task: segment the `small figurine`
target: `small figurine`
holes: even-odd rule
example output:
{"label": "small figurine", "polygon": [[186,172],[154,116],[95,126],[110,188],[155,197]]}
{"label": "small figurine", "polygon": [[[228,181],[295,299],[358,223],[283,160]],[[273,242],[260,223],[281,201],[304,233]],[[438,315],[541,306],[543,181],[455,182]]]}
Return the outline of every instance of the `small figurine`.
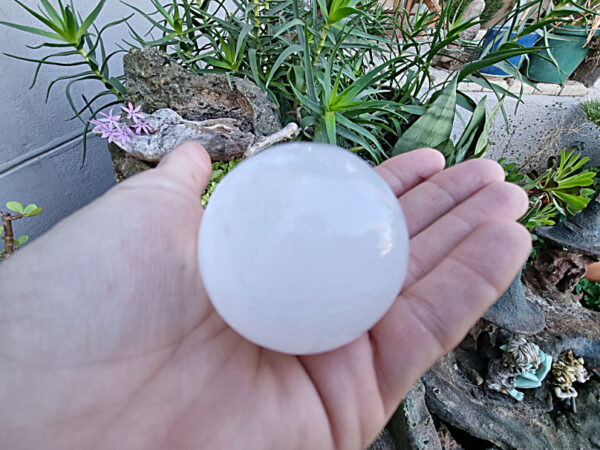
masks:
{"label": "small figurine", "polygon": [[541,351],[537,345],[529,342],[523,336],[517,336],[510,339],[508,343],[499,347],[504,351],[501,360],[492,361],[489,365],[487,386],[491,389],[507,394],[520,401],[524,398],[524,394],[516,389],[530,389],[540,387],[543,380],[551,369],[552,357]]}
{"label": "small figurine", "polygon": [[584,362],[583,358],[576,358],[571,349],[562,353],[559,360],[552,365],[552,374],[554,378],[553,382],[555,395],[563,401],[570,402],[573,412],[576,413],[576,404],[575,399],[579,393],[571,386],[576,381],[580,383],[585,383],[591,376],[584,366]]}

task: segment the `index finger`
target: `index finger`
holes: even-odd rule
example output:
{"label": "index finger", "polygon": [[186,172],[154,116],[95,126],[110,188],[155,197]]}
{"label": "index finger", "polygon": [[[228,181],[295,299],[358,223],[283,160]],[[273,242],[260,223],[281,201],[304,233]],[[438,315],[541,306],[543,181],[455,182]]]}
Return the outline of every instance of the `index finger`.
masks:
{"label": "index finger", "polygon": [[387,183],[397,197],[398,197],[435,174],[443,170],[445,163],[444,157],[439,151],[429,148],[423,148],[399,155],[385,161],[375,168],[378,173]]}

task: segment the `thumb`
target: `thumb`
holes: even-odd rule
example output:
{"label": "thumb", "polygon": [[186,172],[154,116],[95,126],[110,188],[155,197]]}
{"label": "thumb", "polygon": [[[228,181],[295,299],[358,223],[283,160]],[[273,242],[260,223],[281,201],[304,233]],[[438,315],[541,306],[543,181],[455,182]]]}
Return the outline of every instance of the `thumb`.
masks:
{"label": "thumb", "polygon": [[201,195],[209,182],[212,170],[212,166],[210,157],[202,145],[195,142],[187,142],[176,148],[163,157],[156,169],[161,175],[170,179],[179,184],[190,188],[194,194]]}

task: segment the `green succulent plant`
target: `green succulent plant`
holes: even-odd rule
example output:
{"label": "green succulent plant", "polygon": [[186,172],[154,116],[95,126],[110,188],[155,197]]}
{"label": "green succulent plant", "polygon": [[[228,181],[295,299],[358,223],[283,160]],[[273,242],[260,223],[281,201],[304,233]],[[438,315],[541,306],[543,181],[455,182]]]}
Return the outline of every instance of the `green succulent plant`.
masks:
{"label": "green succulent plant", "polygon": [[13,221],[28,217],[33,217],[41,214],[42,210],[35,204],[29,204],[25,206],[16,201],[10,201],[6,203],[6,207],[10,212],[0,211],[0,220],[2,224],[0,227],[0,239],[4,244],[4,249],[0,250],[0,259],[4,259],[10,257],[16,249],[25,244],[29,239],[29,235],[22,235],[18,237],[14,237],[13,225]]}
{"label": "green succulent plant", "polygon": [[507,181],[520,185],[529,194],[529,208],[526,214],[520,219],[521,223],[531,230],[539,226],[552,226],[559,220],[578,213],[585,208],[596,191],[595,180],[596,170],[584,166],[589,162],[589,158],[570,150],[563,149],[558,158],[551,158],[548,163],[548,168],[540,175],[534,173],[528,174],[521,173],[515,163],[507,164],[503,158],[499,161],[504,167]]}

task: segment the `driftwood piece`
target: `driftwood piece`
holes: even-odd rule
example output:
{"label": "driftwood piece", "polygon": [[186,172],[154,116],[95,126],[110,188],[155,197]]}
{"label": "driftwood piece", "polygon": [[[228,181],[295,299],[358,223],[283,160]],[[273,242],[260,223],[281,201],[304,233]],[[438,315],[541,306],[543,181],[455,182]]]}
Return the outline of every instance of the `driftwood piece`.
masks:
{"label": "driftwood piece", "polygon": [[[131,135],[129,143],[113,142],[113,147],[117,147],[133,158],[146,162],[156,163],[166,154],[185,142],[194,141],[204,146],[213,161],[227,161],[244,156],[249,157],[275,144],[283,141],[292,140],[298,135],[299,131],[297,124],[291,123],[282,129],[271,135],[256,139],[252,133],[241,131],[237,120],[230,118],[211,119],[198,122],[183,119],[179,114],[170,109],[161,109],[147,116],[145,120],[152,129],[152,133],[145,135]],[[130,172],[129,167],[137,174],[139,165],[129,159],[119,158],[123,162],[127,161],[125,172]],[[113,161],[115,156],[113,150]]]}
{"label": "driftwood piece", "polygon": [[228,161],[242,156],[254,142],[255,138],[252,133],[240,131],[239,122],[232,118],[212,119],[198,122],[186,120],[174,111],[170,109],[161,109],[147,116],[146,120],[152,129],[151,134],[138,136],[133,134],[129,143],[114,142],[117,146],[127,153],[143,161],[158,162],[166,154],[178,146],[189,141],[194,141],[203,145],[211,157],[211,161]]}
{"label": "driftwood piece", "polygon": [[266,149],[278,143],[286,141],[291,141],[299,135],[300,131],[298,125],[292,122],[274,134],[257,139],[255,143],[244,153],[244,159],[253,156]]}

